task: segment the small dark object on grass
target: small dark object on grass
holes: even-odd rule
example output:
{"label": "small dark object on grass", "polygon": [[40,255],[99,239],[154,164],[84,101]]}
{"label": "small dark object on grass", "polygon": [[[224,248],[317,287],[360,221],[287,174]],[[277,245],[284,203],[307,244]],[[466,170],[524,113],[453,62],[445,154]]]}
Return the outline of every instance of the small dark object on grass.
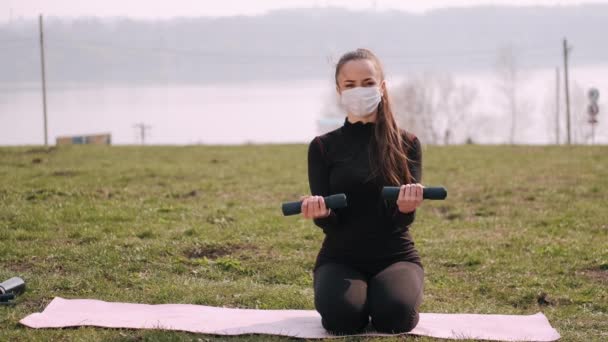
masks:
{"label": "small dark object on grass", "polygon": [[1,283],[0,284],[0,294],[5,294],[9,293],[20,294],[24,292],[25,290],[25,284],[24,280],[18,277],[13,277]]}
{"label": "small dark object on grass", "polygon": [[14,299],[15,299],[15,295],[12,293],[8,293],[10,294],[1,294],[0,297],[0,305],[12,305],[15,303],[10,301]]}
{"label": "small dark object on grass", "polygon": [[195,197],[199,195],[199,191],[195,190],[193,190],[183,195],[182,197]]}
{"label": "small dark object on grass", "polygon": [[543,292],[537,297],[537,301],[538,305],[544,306],[549,305],[553,305],[553,302],[550,301],[548,297],[547,299],[547,293]]}
{"label": "small dark object on grass", "polygon": [[10,300],[14,300],[16,295],[25,292],[25,284],[24,280],[18,277],[14,277],[0,283],[0,305],[12,305],[15,303]]}

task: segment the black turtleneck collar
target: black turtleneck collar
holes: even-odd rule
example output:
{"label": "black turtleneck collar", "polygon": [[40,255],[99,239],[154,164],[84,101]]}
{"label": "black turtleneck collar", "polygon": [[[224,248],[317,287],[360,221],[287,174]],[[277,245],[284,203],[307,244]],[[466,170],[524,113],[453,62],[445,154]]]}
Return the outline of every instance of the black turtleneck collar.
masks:
{"label": "black turtleneck collar", "polygon": [[358,121],[353,123],[348,120],[348,117],[346,117],[342,128],[345,133],[356,135],[367,135],[371,134],[374,130],[375,126],[375,122],[366,122]]}

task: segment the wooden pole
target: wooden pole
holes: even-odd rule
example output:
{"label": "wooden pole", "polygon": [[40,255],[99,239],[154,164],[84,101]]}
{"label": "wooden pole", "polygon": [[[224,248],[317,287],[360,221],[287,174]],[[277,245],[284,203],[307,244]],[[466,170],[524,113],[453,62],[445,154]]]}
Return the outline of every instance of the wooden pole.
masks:
{"label": "wooden pole", "polygon": [[559,67],[556,67],[556,112],[555,123],[556,145],[560,145],[560,139],[559,135],[560,131],[559,123],[560,113],[560,85],[559,87],[560,81],[560,74]]}
{"label": "wooden pole", "polygon": [[567,140],[567,144],[570,145],[571,143],[571,126],[570,103],[569,93],[568,60],[568,56],[570,48],[568,45],[567,41],[564,37],[563,44],[564,63],[565,75],[565,92],[566,106]]}
{"label": "wooden pole", "polygon": [[48,134],[47,113],[46,90],[45,66],[44,43],[43,17],[40,13],[39,18],[40,45],[41,66],[42,80],[42,90],[43,106],[44,128],[44,145],[48,147]]}

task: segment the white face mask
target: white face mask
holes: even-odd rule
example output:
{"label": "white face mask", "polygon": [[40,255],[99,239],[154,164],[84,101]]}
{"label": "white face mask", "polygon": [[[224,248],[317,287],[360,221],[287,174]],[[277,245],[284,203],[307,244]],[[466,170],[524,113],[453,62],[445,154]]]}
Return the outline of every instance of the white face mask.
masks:
{"label": "white face mask", "polygon": [[340,98],[340,102],[343,108],[349,113],[358,117],[364,117],[370,115],[378,106],[381,100],[381,93],[379,87],[375,86],[369,87],[356,87],[342,91]]}

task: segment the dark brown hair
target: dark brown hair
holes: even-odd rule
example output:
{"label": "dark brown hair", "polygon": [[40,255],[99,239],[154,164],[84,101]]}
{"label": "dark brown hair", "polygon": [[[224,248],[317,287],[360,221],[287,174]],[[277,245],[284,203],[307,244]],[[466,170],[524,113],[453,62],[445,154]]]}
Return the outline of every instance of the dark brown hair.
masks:
{"label": "dark brown hair", "polygon": [[[401,133],[396,123],[391,107],[391,103],[385,86],[378,109],[373,142],[373,148],[375,156],[372,161],[376,163],[377,167],[372,173],[371,179],[378,173],[379,173],[383,182],[387,185],[397,185],[412,183],[412,177],[407,163],[408,159],[406,151],[411,145],[410,137],[406,138],[406,146],[404,146]],[[347,62],[355,60],[370,60],[374,65],[381,78],[380,83],[385,79],[383,68],[377,56],[368,49],[359,49],[345,53],[339,60],[336,66],[335,73],[335,80],[338,87],[338,76],[341,69]]]}

